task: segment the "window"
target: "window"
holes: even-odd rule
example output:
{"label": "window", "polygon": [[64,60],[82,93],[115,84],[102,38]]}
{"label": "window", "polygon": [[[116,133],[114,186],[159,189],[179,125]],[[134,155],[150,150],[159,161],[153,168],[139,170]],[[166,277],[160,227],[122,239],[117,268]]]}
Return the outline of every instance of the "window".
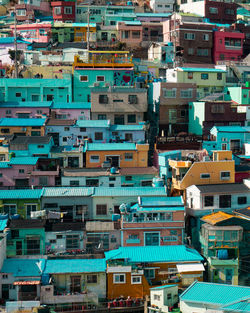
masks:
{"label": "window", "polygon": [[26,204],[26,213],[27,217],[30,217],[31,216],[31,212],[35,212],[37,209],[37,205],[35,204]]}
{"label": "window", "polygon": [[155,269],[144,269],[144,274],[147,279],[154,279],[155,277]]}
{"label": "window", "polygon": [[87,275],[87,283],[97,283],[97,275]]}
{"label": "window", "polygon": [[187,116],[187,110],[182,110],[180,111],[180,115],[183,119],[184,118]]}
{"label": "window", "polygon": [[205,41],[209,41],[209,34],[203,34],[203,40]]}
{"label": "window", "polygon": [[80,239],[79,240],[79,235],[66,235],[66,249],[79,249]]}
{"label": "window", "polygon": [[132,142],[133,140],[133,134],[131,133],[125,133],[125,141],[127,142],[128,141]]}
{"label": "window", "polygon": [[106,114],[98,114],[98,120],[106,120],[107,119]]}
{"label": "window", "polygon": [[145,246],[159,246],[160,244],[160,234],[157,232],[148,233],[150,232],[144,234],[145,236],[145,241],[144,239]]}
{"label": "window", "polygon": [[65,142],[67,142],[67,137],[63,137],[62,141]]}
{"label": "window", "polygon": [[11,131],[7,128],[2,128],[1,131],[3,133],[9,133]]}
{"label": "window", "polygon": [[191,89],[181,90],[181,98],[192,98],[193,96],[193,89],[189,88]]}
{"label": "window", "polygon": [[208,80],[208,76],[209,78],[208,73],[202,73],[201,75],[201,79],[204,80]]}
{"label": "window", "polygon": [[204,205],[205,207],[209,207],[214,205],[214,197],[212,196],[204,196]]}
{"label": "window", "polygon": [[107,215],[107,205],[105,204],[98,204],[100,205],[96,205],[96,215]]}
{"label": "window", "polygon": [[133,276],[132,274],[131,279],[131,284],[141,284],[142,282],[142,277],[140,276]]}
{"label": "window", "polygon": [[209,13],[214,14],[218,14],[218,8],[213,7],[209,7]]}
{"label": "window", "polygon": [[128,98],[129,104],[137,104],[138,102],[138,100],[137,95],[129,95]]}
{"label": "window", "polygon": [[126,274],[113,274],[113,283],[115,284],[124,283],[126,282],[125,275]]}
{"label": "window", "polygon": [[220,195],[219,198],[219,208],[230,208],[231,206],[231,195]]}
{"label": "window", "polygon": [[19,169],[19,173],[22,174],[25,172],[24,169]]}
{"label": "window", "polygon": [[70,180],[70,186],[79,186],[79,180]]}
{"label": "window", "polygon": [[209,179],[210,178],[210,174],[208,173],[201,173],[200,176],[201,179]]}
{"label": "window", "polygon": [[104,82],[105,80],[105,76],[97,76],[96,78],[97,82]]}
{"label": "window", "polygon": [[220,173],[220,179],[223,180],[230,180],[230,171],[224,171]]}
{"label": "window", "polygon": [[93,186],[98,187],[99,185],[99,179],[98,179],[88,178],[90,179],[86,179],[86,186],[89,187],[95,187]]}
{"label": "window", "polygon": [[6,115],[11,115],[12,111],[10,110],[6,110],[5,114],[6,112]]}
{"label": "window", "polygon": [[4,204],[4,213],[7,214],[13,215],[16,214],[16,204]]}
{"label": "window", "polygon": [[73,293],[80,293],[81,291],[81,276],[71,276],[70,279],[71,277],[70,292]]}
{"label": "window", "polygon": [[159,301],[160,301],[161,297],[160,295],[154,294],[154,300]]}
{"label": "window", "polygon": [[234,15],[235,13],[236,12],[232,9],[226,8],[225,10],[225,14],[230,15]]}
{"label": "window", "polygon": [[136,123],[136,115],[134,114],[129,114],[127,117],[128,124],[129,123]]}
{"label": "window", "polygon": [[103,140],[103,133],[101,132],[95,132],[95,140],[100,140],[98,141]]}
{"label": "window", "polygon": [[194,48],[188,48],[188,55],[194,55]]}
{"label": "window", "polygon": [[208,56],[208,49],[206,49],[198,48],[197,51],[197,55],[200,56]]}
{"label": "window", "polygon": [[2,279],[8,279],[8,275],[6,274],[2,274]]}
{"label": "window", "polygon": [[96,163],[94,162],[98,163],[99,161],[99,155],[91,155],[90,158],[90,162],[92,163]]}
{"label": "window", "polygon": [[122,114],[115,114],[114,119],[114,124],[117,125],[124,125],[125,119],[124,120],[124,115]]}
{"label": "window", "polygon": [[224,113],[225,109],[223,104],[215,104],[211,105],[211,113]]}
{"label": "window", "polygon": [[222,73],[217,73],[217,80],[222,80]]}
{"label": "window", "polygon": [[68,127],[64,127],[64,131],[69,131],[71,129]]}
{"label": "window", "polygon": [[241,205],[248,203],[247,202],[247,197],[245,196],[242,196],[238,197],[238,204]]}
{"label": "window", "polygon": [[164,97],[167,98],[176,98],[176,88],[172,88],[174,89],[164,89]]}
{"label": "window", "polygon": [[125,161],[129,161],[133,160],[133,153],[125,153]]}
{"label": "window", "polygon": [[72,14],[72,7],[64,7],[64,13],[67,14]]}
{"label": "window", "polygon": [[47,101],[53,101],[54,96],[52,95],[47,95]]}
{"label": "window", "polygon": [[79,78],[80,81],[83,82],[88,82],[88,76],[86,75],[80,75]]}
{"label": "window", "polygon": [[128,181],[132,181],[132,176],[125,176],[125,180]]}
{"label": "window", "polygon": [[195,34],[193,33],[185,33],[184,35],[184,39],[189,40],[195,40]]}
{"label": "window", "polygon": [[193,72],[188,72],[188,79],[193,79]]}
{"label": "window", "polygon": [[129,37],[129,31],[122,31],[122,39],[128,39]]}
{"label": "window", "polygon": [[54,10],[55,15],[60,15],[61,13],[61,7],[55,7]]}
{"label": "window", "polygon": [[24,9],[19,9],[17,10],[16,11],[16,15],[19,16],[26,16],[26,10]]}
{"label": "window", "polygon": [[80,132],[86,132],[86,127],[80,127]]}
{"label": "window", "polygon": [[132,31],[132,38],[140,38],[140,31]]}
{"label": "window", "polygon": [[173,122],[171,123],[176,123],[177,117],[177,110],[175,109],[169,109],[169,121]]}
{"label": "window", "polygon": [[40,115],[43,113],[42,110],[37,110],[36,113]]}
{"label": "window", "polygon": [[108,96],[106,95],[99,95],[99,103],[104,104],[108,104]]}
{"label": "window", "polygon": [[23,95],[19,92],[17,92],[16,95],[16,97],[21,97]]}

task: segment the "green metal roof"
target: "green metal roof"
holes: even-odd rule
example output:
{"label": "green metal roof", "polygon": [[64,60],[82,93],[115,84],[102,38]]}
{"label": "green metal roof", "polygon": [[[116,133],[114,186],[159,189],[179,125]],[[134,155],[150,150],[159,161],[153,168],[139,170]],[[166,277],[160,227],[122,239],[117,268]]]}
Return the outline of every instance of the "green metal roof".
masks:
{"label": "green metal roof", "polygon": [[77,121],[74,127],[88,127],[105,128],[109,128],[110,124],[110,120],[77,120]]}
{"label": "green metal roof", "polygon": [[143,126],[145,125],[112,125],[111,127],[111,131],[136,131],[143,130]]}
{"label": "green metal roof", "polygon": [[41,269],[43,271],[45,264],[45,259],[6,259],[1,270],[2,273],[12,273],[14,277],[37,277],[42,275]]}
{"label": "green metal roof", "polygon": [[0,168],[3,168],[1,169],[5,168],[9,168],[10,166],[9,162],[7,161],[2,161],[4,162],[0,162]]}
{"label": "green metal roof", "polygon": [[127,150],[129,151],[134,150],[132,151],[136,150],[136,144],[132,143],[88,143],[85,147],[85,152],[88,151],[122,151]]}
{"label": "green metal roof", "polygon": [[92,187],[48,187],[44,188],[43,196],[46,197],[65,197],[72,196],[70,197],[79,196],[91,196],[94,192],[94,188]]}
{"label": "green metal roof", "polygon": [[9,199],[40,199],[43,193],[43,189],[15,189],[13,190],[0,190],[0,200]]}
{"label": "green metal roof", "polygon": [[150,288],[150,290],[155,290],[169,288],[174,287],[178,287],[178,285],[164,285],[162,286],[161,286]]}
{"label": "green metal roof", "polygon": [[95,191],[93,196],[104,197],[121,196],[119,197],[142,196],[167,196],[166,191],[164,187],[132,187],[134,188],[128,187],[111,187],[113,188],[107,187],[95,187]]}
{"label": "green metal roof", "polygon": [[55,102],[57,103],[53,103],[52,106],[53,109],[90,109],[91,107],[91,103],[89,102]]}
{"label": "green metal roof", "polygon": [[42,126],[45,124],[45,120],[47,119],[37,118],[1,118],[0,121],[0,126],[4,127],[9,126],[18,126],[22,127],[35,126]]}
{"label": "green metal roof", "polygon": [[228,304],[224,306],[221,308],[219,308],[223,310],[223,312],[228,312],[228,311],[232,313],[233,312],[249,313],[250,311],[250,297],[247,297],[247,299],[245,299],[238,301],[234,303]]}
{"label": "green metal roof", "polygon": [[22,107],[51,107],[52,105],[52,101],[34,101],[28,102],[30,101],[21,102],[15,101],[17,102],[0,102],[0,108],[3,107],[11,107],[15,108]]}
{"label": "green metal roof", "polygon": [[221,69],[211,68],[198,68],[200,67],[195,68],[191,68],[177,67],[177,69],[185,72],[221,72],[226,73],[226,71]]}
{"label": "green metal roof", "polygon": [[38,161],[39,157],[13,157],[9,162],[10,165],[36,165],[36,164]]}
{"label": "green metal roof", "polygon": [[82,273],[105,272],[106,270],[106,263],[105,259],[59,259],[57,260],[47,260],[44,272],[46,274],[51,274],[70,273]]}
{"label": "green metal roof", "polygon": [[183,245],[174,245],[170,246],[145,246],[125,247],[121,247],[118,249],[109,251],[105,253],[106,260],[114,260],[125,259],[132,263],[143,262],[176,262],[195,261],[199,261],[203,260],[202,256],[195,250],[187,247]]}
{"label": "green metal roof", "polygon": [[243,298],[250,297],[250,287],[240,286],[221,284],[202,282],[196,281],[183,292],[180,296],[180,300],[185,302],[200,303],[204,305],[209,304],[218,305],[223,305],[231,303],[234,301],[240,300]]}
{"label": "green metal roof", "polygon": [[171,206],[179,206],[183,207],[185,205],[181,196],[177,196],[179,197],[146,197],[148,198],[141,197],[140,200],[140,206],[147,207],[153,207],[151,206],[159,207],[163,206],[164,207]]}
{"label": "green metal roof", "polygon": [[215,129],[219,132],[227,132],[240,133],[238,132],[245,133],[249,133],[250,131],[250,126],[214,126],[211,130],[214,128]]}

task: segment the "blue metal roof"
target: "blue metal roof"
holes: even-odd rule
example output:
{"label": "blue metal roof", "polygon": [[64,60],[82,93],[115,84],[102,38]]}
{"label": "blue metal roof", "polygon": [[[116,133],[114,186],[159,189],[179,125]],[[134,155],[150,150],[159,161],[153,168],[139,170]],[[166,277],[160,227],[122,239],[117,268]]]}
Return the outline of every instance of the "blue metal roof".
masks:
{"label": "blue metal roof", "polygon": [[226,73],[226,71],[221,69],[211,68],[198,68],[200,67],[195,68],[191,68],[177,67],[177,69],[178,69],[185,72],[221,72]]}
{"label": "blue metal roof", "polygon": [[143,130],[143,125],[112,125],[110,129],[112,130],[110,131],[138,131]]}
{"label": "blue metal roof", "polygon": [[107,260],[127,259],[130,262],[136,263],[139,262],[176,262],[195,261],[199,261],[203,260],[202,256],[195,250],[187,247],[183,245],[174,245],[170,246],[145,246],[125,247],[121,247],[118,249],[105,252],[106,261]]}
{"label": "blue metal roof", "polygon": [[46,274],[51,274],[70,273],[82,273],[105,272],[106,270],[106,263],[105,259],[59,259],[57,260],[47,260],[44,272]]}
{"label": "blue metal roof", "polygon": [[141,197],[140,200],[140,206],[147,207],[162,207],[160,206],[166,207],[181,206],[181,208],[184,204],[183,200],[181,196],[177,196],[179,197],[145,197],[147,198]]}
{"label": "blue metal roof", "polygon": [[221,284],[202,282],[196,281],[183,292],[180,296],[180,300],[187,302],[200,303],[204,304],[223,305],[228,304],[246,297],[250,297],[250,287],[240,286]]}
{"label": "blue metal roof", "polygon": [[172,15],[172,13],[136,13],[136,16],[139,17],[168,17]]}
{"label": "blue metal roof", "polygon": [[22,126],[26,127],[31,126],[42,126],[45,124],[45,120],[47,119],[39,118],[2,118],[0,120],[0,126],[18,126],[22,127]]}
{"label": "blue metal roof", "polygon": [[13,157],[9,162],[10,165],[36,165],[36,164],[38,161],[39,157]]}
{"label": "blue metal roof", "polygon": [[10,166],[9,162],[7,161],[3,161],[1,162],[0,163],[0,168],[9,168]]}
{"label": "blue metal roof", "polygon": [[[88,27],[89,24],[89,27],[96,27],[96,23],[88,23],[90,24],[86,23],[71,23],[73,24],[69,23],[70,26],[70,24],[74,27]],[[65,24],[68,25],[66,23],[63,24],[65,28]]]}
{"label": "blue metal roof", "polygon": [[179,154],[177,153],[181,154],[181,150],[170,150],[172,151],[168,151],[161,153],[159,153],[158,156],[172,156],[174,154]]}
{"label": "blue metal roof", "polygon": [[113,188],[107,187],[95,187],[95,191],[93,196],[105,197],[105,196],[109,197],[116,196],[126,197],[133,196],[162,196],[166,195],[167,197],[166,191],[164,187],[132,187],[134,188],[128,187],[111,187]]}
{"label": "blue metal roof", "polygon": [[44,188],[43,196],[46,197],[65,197],[72,196],[70,197],[83,196],[91,196],[94,192],[94,188],[92,187],[48,187]]}
{"label": "blue metal roof", "polygon": [[153,212],[151,211],[160,212],[166,212],[181,211],[185,211],[185,207],[184,206],[180,207],[172,207],[166,206],[168,207],[161,206],[159,207],[139,207],[136,209],[138,213],[143,212]]}
{"label": "blue metal roof", "polygon": [[133,25],[137,26],[141,26],[142,25],[141,21],[136,20],[134,21],[124,21],[125,25],[129,25],[133,26]]}
{"label": "blue metal roof", "polygon": [[42,275],[41,269],[43,272],[45,265],[45,259],[6,259],[1,270],[2,273],[12,273],[14,277],[38,277]]}
{"label": "blue metal roof", "polygon": [[0,102],[0,107],[11,107],[15,108],[20,107],[18,108],[27,107],[48,107],[52,106],[52,101],[37,101],[31,102],[33,101],[22,102],[14,101],[12,102]]}
{"label": "blue metal roof", "polygon": [[86,127],[103,128],[109,128],[110,126],[110,120],[77,120],[75,127]]}
{"label": "blue metal roof", "polygon": [[220,308],[221,309],[225,312],[229,311],[230,312],[234,312],[249,313],[250,311],[250,296],[248,296],[247,299],[240,300],[234,303],[228,304]]}
{"label": "blue metal roof", "polygon": [[1,200],[6,199],[40,199],[43,193],[43,189],[14,189],[12,190],[0,190],[0,198]]}
{"label": "blue metal roof", "polygon": [[7,225],[8,219],[1,219],[0,222],[0,231],[3,231]]}
{"label": "blue metal roof", "polygon": [[88,143],[85,147],[85,152],[88,151],[116,151],[136,150],[136,144],[132,143]]}
{"label": "blue metal roof", "polygon": [[250,126],[214,126],[213,128],[217,129],[218,132],[231,132],[229,133],[233,132],[237,133],[241,132],[243,133],[250,132]]}
{"label": "blue metal roof", "polygon": [[163,289],[174,287],[178,287],[178,285],[164,285],[162,286],[161,286],[150,288],[150,290],[154,290]]}
{"label": "blue metal roof", "polygon": [[52,106],[53,109],[90,109],[91,107],[91,103],[89,102],[57,102],[55,103],[53,103]]}
{"label": "blue metal roof", "polygon": [[[0,37],[0,44],[9,44],[14,43],[14,37]],[[17,43],[25,43],[29,44],[30,42],[22,40],[23,39],[17,38]]]}

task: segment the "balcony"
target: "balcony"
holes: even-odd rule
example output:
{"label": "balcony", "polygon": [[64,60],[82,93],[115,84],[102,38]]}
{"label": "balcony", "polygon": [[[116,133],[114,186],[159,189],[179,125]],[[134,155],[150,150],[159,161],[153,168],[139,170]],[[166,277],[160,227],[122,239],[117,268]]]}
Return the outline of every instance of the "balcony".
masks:
{"label": "balcony", "polygon": [[225,49],[228,50],[241,50],[242,48],[242,46],[227,45],[225,45]]}
{"label": "balcony", "polygon": [[239,265],[239,261],[238,258],[234,259],[219,259],[216,257],[212,257],[208,259],[210,263],[211,266],[237,266]]}

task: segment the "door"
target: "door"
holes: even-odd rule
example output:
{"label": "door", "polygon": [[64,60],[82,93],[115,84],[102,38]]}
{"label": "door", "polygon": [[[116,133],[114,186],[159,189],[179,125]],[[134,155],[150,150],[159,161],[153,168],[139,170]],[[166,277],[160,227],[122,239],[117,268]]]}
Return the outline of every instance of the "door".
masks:
{"label": "door", "polygon": [[63,215],[63,220],[66,221],[72,221],[73,219],[73,206],[60,206],[60,212],[62,212],[67,213]]}
{"label": "door", "polygon": [[73,168],[79,168],[79,157],[68,157],[68,167]]}
{"label": "door", "polygon": [[52,136],[53,140],[54,140],[54,144],[55,146],[59,146],[59,133],[48,133],[48,136]]}
{"label": "door", "polygon": [[106,161],[107,161],[111,163],[111,167],[119,167],[120,163],[119,158],[119,156],[106,156]]}
{"label": "door", "polygon": [[3,284],[2,287],[2,298],[6,300],[9,300],[9,289],[10,285],[8,284]]}
{"label": "door", "polygon": [[27,239],[27,255],[34,255],[42,253],[40,251],[40,237],[31,237]]}
{"label": "door", "polygon": [[70,289],[71,293],[80,293],[81,291],[81,276],[71,276],[71,287]]}
{"label": "door", "polygon": [[22,255],[22,241],[16,241],[16,255]]}
{"label": "door", "polygon": [[108,33],[106,32],[102,32],[101,35],[101,40],[106,41],[108,40]]}
{"label": "door", "polygon": [[225,272],[225,276],[226,280],[225,283],[228,284],[232,284],[233,274],[233,269],[226,269]]}
{"label": "door", "polygon": [[238,139],[234,139],[232,140],[231,138],[230,143],[230,148],[233,152],[237,152],[240,151],[240,140]]}
{"label": "door", "polygon": [[160,235],[161,234],[157,233],[151,232],[153,233],[145,233],[145,246],[159,246],[160,244]]}

